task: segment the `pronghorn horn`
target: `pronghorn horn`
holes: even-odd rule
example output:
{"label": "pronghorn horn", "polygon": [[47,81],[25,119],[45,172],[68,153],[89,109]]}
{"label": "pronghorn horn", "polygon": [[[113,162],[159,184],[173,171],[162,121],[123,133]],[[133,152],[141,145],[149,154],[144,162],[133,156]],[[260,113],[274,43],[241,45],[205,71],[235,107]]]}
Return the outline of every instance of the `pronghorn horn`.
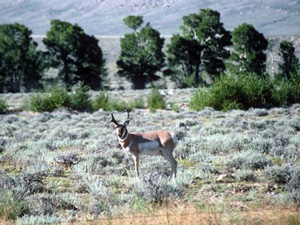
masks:
{"label": "pronghorn horn", "polygon": [[127,111],[127,120],[123,123],[126,125],[128,125],[130,121],[130,116],[129,115],[130,111],[128,109]]}
{"label": "pronghorn horn", "polygon": [[115,124],[116,125],[118,125],[118,123],[115,119],[113,115],[113,113],[111,113],[111,117],[112,117],[110,121],[111,122]]}

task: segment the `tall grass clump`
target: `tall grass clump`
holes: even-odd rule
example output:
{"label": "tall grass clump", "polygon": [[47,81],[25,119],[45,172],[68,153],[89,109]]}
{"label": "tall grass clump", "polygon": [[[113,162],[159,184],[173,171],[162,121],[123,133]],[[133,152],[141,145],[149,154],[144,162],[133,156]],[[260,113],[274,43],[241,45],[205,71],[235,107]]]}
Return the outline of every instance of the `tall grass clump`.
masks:
{"label": "tall grass clump", "polygon": [[108,94],[104,92],[100,92],[96,97],[92,105],[93,105],[93,109],[96,110],[102,109],[106,111],[124,111],[131,110],[135,108],[142,109],[140,108],[145,108],[145,103],[143,99],[142,98],[136,99],[133,100],[129,102],[121,101],[114,100],[110,99]]}
{"label": "tall grass clump", "polygon": [[6,104],[5,100],[1,99],[0,100],[0,114],[6,112],[8,108],[7,104]]}
{"label": "tall grass clump", "polygon": [[147,105],[149,108],[151,112],[156,112],[157,109],[164,109],[166,108],[166,104],[164,98],[164,96],[160,94],[158,90],[153,88],[150,94],[147,98]]}
{"label": "tall grass clump", "polygon": [[23,200],[16,199],[11,193],[3,191],[1,191],[0,198],[0,219],[9,220],[15,220],[20,217],[21,217],[26,214],[29,213],[30,210],[28,204]]}
{"label": "tall grass clump", "polygon": [[146,108],[146,106],[145,102],[143,98],[138,98],[133,100],[132,100],[129,105],[130,105],[130,106],[133,110],[134,108],[138,109],[142,109]]}
{"label": "tall grass clump", "polygon": [[112,100],[110,99],[108,94],[104,92],[100,92],[96,97],[94,101],[93,102],[93,109],[96,110],[102,109],[105,111],[124,111],[132,109],[132,106],[124,101],[120,101]]}
{"label": "tall grass clump", "polygon": [[28,105],[29,110],[36,112],[41,112],[48,111],[50,112],[65,105],[67,101],[68,97],[68,93],[66,88],[62,85],[54,85],[45,89],[45,93],[32,94],[29,98]]}
{"label": "tall grass clump", "polygon": [[93,109],[96,110],[102,109],[106,111],[110,111],[111,109],[109,97],[105,92],[100,92],[96,97],[92,104],[93,105]]}
{"label": "tall grass clump", "polygon": [[243,109],[247,110],[251,107],[261,108],[262,107],[269,107],[271,102],[272,83],[268,77],[257,76],[256,74],[250,73],[251,74],[224,75],[217,79],[213,85],[208,88],[201,88],[196,91],[193,96],[189,104],[190,108],[194,110],[199,111],[207,107],[212,107],[217,110],[227,111],[233,109]]}
{"label": "tall grass clump", "polygon": [[111,104],[111,107],[114,112],[114,110],[119,111],[124,111],[131,110],[132,108],[132,106],[130,105],[131,104],[124,101],[120,101],[112,100],[110,104]]}

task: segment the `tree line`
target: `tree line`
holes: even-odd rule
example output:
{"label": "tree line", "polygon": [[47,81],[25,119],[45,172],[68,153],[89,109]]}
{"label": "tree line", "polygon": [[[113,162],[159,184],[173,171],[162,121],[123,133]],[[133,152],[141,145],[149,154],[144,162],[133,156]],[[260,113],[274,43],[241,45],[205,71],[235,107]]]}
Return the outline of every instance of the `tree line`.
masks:
{"label": "tree line", "polygon": [[[131,82],[134,89],[143,89],[150,83],[159,79],[163,76],[169,76],[180,88],[211,84],[218,78],[229,71],[236,73],[253,73],[259,76],[266,76],[266,52],[268,45],[268,40],[250,24],[241,24],[231,32],[226,30],[220,19],[220,12],[209,9],[200,9],[198,13],[193,13],[183,17],[180,33],[173,35],[164,51],[165,39],[148,23],[144,24],[143,16],[127,16],[123,21],[132,31],[121,38],[121,51],[116,63],[118,70],[117,75],[124,77]],[[97,39],[92,35],[87,35],[79,25],[55,19],[51,21],[51,26],[44,39],[45,51],[38,50],[37,44],[31,37],[32,31],[22,24],[17,23],[0,25],[0,93],[11,92],[25,92],[35,90],[41,87],[41,81],[47,69],[52,68],[58,69],[57,81],[61,82],[70,90],[75,84],[80,83],[94,90],[104,89],[104,82],[107,77],[105,62],[102,51]],[[295,49],[292,43],[288,41],[281,41],[278,50],[281,60],[277,76],[287,79],[299,72],[299,62],[295,55]]]}

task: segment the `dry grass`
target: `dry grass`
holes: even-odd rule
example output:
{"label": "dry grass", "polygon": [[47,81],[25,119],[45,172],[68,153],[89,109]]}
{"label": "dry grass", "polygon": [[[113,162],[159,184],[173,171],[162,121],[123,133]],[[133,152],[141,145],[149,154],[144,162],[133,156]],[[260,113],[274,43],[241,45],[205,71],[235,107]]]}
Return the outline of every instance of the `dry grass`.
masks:
{"label": "dry grass", "polygon": [[278,225],[295,225],[300,224],[300,212],[296,207],[284,208],[285,209],[275,207],[271,208],[256,209],[243,211],[239,210],[231,211],[224,210],[223,212],[213,212],[212,208],[208,208],[204,213],[192,205],[183,204],[179,205],[175,204],[169,207],[163,206],[154,213],[152,214],[132,214],[127,216],[115,218],[107,218],[91,220],[87,220],[79,222],[78,221],[70,224],[77,225],[93,225],[97,224],[130,225],[140,224],[155,225],[161,224],[174,225],[184,224],[187,225],[192,225],[196,224],[199,225],[204,224],[217,225],[226,224],[235,225],[258,224],[263,225],[267,224]]}
{"label": "dry grass", "polygon": [[10,225],[15,224],[13,222],[3,219],[0,220],[0,225]]}

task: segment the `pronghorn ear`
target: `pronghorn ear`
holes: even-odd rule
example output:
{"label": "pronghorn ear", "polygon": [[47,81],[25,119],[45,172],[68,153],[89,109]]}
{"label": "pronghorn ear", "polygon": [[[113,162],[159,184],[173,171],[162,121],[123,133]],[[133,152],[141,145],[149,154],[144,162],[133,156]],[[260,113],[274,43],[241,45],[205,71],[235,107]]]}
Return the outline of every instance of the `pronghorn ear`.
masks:
{"label": "pronghorn ear", "polygon": [[129,126],[130,121],[128,120],[127,120],[122,124],[126,127],[128,124]]}

